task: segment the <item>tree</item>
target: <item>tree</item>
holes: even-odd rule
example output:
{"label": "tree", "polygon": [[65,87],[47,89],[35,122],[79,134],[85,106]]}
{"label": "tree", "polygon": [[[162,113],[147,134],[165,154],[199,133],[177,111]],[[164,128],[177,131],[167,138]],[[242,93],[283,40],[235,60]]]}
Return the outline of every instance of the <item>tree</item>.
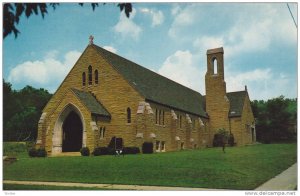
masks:
{"label": "tree", "polygon": [[262,100],[255,100],[251,102],[252,110],[256,120],[256,136],[257,140],[262,142],[269,143],[271,139],[271,133],[269,127],[270,123],[269,120],[269,116],[267,112],[266,102]]}
{"label": "tree", "polygon": [[267,102],[267,109],[269,116],[269,126],[272,132],[273,136],[275,140],[287,139],[289,136],[289,126],[291,115],[288,111],[288,103],[285,99],[284,101],[284,96],[280,96],[280,97],[272,99]]}
{"label": "tree", "polygon": [[3,137],[4,141],[21,141],[36,140],[37,134],[38,122],[42,112],[42,110],[51,97],[48,91],[44,89],[36,89],[30,86],[25,87],[19,91],[16,91],[11,88],[11,83],[6,83],[3,79]]}
{"label": "tree", "polygon": [[3,124],[4,132],[3,137],[4,141],[9,140],[9,138],[11,138],[13,134],[12,132],[8,131],[8,129],[4,129],[9,126],[8,125],[9,120],[17,113],[21,110],[20,103],[15,97],[15,92],[12,90],[11,85],[10,83],[6,83],[3,79]]}
{"label": "tree", "polygon": [[257,140],[266,143],[281,141],[292,140],[295,135],[295,128],[297,121],[297,99],[287,99],[282,96],[279,97],[275,98],[265,101],[259,100],[261,101],[254,100],[251,104],[254,115],[256,119],[256,132]]}
{"label": "tree", "polygon": [[[6,38],[9,34],[14,33],[16,39],[20,32],[16,27],[17,23],[18,24],[23,13],[25,13],[26,17],[28,18],[33,14],[38,15],[40,14],[43,19],[48,12],[48,7],[52,7],[54,10],[61,4],[57,3],[5,3],[3,7],[3,38]],[[132,7],[131,3],[118,3],[117,5],[120,9],[120,11],[124,11],[127,17],[129,17],[131,12],[132,12]],[[93,10],[93,12],[97,6],[98,8],[99,3],[91,3],[91,5]],[[83,3],[79,3],[80,6],[83,6]]]}

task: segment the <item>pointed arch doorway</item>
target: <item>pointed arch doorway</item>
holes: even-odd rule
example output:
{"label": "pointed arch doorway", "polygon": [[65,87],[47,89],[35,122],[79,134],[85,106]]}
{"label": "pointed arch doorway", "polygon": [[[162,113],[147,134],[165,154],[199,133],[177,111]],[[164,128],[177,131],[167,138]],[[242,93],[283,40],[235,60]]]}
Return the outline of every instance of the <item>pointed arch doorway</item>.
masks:
{"label": "pointed arch doorway", "polygon": [[62,125],[63,131],[62,151],[63,152],[79,152],[82,146],[82,142],[83,128],[81,120],[79,116],[76,112],[72,111],[71,111],[66,118],[63,123],[63,127]]}
{"label": "pointed arch doorway", "polygon": [[84,122],[82,114],[78,108],[74,105],[72,104],[68,104],[63,110],[58,117],[54,127],[52,141],[52,154],[60,153],[65,152],[79,152],[81,148],[86,146],[86,134]]}

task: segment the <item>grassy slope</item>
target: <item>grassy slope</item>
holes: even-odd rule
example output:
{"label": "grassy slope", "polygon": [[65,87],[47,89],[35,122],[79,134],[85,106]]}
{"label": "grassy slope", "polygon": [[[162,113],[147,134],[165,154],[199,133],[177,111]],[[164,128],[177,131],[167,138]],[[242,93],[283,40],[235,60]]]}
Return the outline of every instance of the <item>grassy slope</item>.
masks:
{"label": "grassy slope", "polygon": [[13,164],[4,166],[4,179],[9,180],[61,181],[91,183],[139,184],[144,185],[178,186],[235,189],[253,189],[272,177],[276,175],[296,162],[297,157],[296,144],[271,144],[267,145],[259,145],[243,147],[226,148],[225,155],[220,148],[214,148],[202,150],[175,152],[148,155],[144,154],[138,155],[128,155],[124,157],[105,156],[95,157],[64,157],[42,158],[20,158],[20,160]]}

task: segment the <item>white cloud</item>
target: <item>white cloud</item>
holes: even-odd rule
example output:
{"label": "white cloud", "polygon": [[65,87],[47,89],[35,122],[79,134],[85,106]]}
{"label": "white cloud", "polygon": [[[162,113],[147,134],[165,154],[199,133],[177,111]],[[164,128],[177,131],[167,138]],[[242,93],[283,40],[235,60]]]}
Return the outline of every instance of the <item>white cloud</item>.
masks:
{"label": "white cloud", "polygon": [[251,83],[261,84],[259,85],[262,86],[262,82],[263,83],[271,79],[272,79],[272,75],[270,67],[266,69],[256,69],[251,71],[240,73],[233,72],[230,70],[226,71],[228,72],[228,76],[229,77],[225,78],[227,85],[227,91],[238,91],[243,89],[245,85],[249,85]]}
{"label": "white cloud", "polygon": [[64,60],[62,64],[68,67],[72,67],[74,66],[76,62],[79,58],[81,54],[80,52],[76,51],[71,51],[67,52],[64,56]]}
{"label": "white cloud", "polygon": [[152,27],[154,27],[160,25],[164,22],[164,15],[162,11],[158,10],[159,11],[155,10],[146,8],[141,8],[140,10],[142,13],[150,15],[152,20]]}
{"label": "white cloud", "polygon": [[162,24],[164,20],[164,16],[162,12],[163,11],[156,11],[158,12],[153,12],[152,17],[152,26],[160,25]]}
{"label": "white cloud", "polygon": [[[225,66],[225,80],[227,88],[227,92],[241,91],[245,89],[245,85],[247,85],[249,94],[252,100],[256,99],[259,100],[263,99],[265,100],[274,97],[282,95],[289,97],[295,97],[296,87],[292,85],[288,85],[294,80],[286,73],[282,73],[278,74],[274,72],[271,68],[256,68],[256,69],[244,72],[234,70],[229,66]],[[164,62],[157,72],[162,75],[179,83],[183,85],[199,92],[205,96],[205,81],[204,77],[206,72],[206,62],[202,63],[199,59],[204,59],[198,54],[194,54],[187,50],[183,51],[179,50],[173,54],[166,58]]]}
{"label": "white cloud", "polygon": [[70,70],[78,59],[81,53],[77,51],[72,51],[68,52],[64,55],[64,59],[61,63],[57,58],[58,51],[51,51],[46,54],[43,60],[39,60],[27,61],[17,65],[10,71],[8,77],[8,81],[14,85],[21,86],[30,85],[39,88],[47,88],[50,92],[54,92],[59,85]]}
{"label": "white cloud", "polygon": [[120,17],[118,22],[113,28],[113,30],[117,33],[121,34],[124,38],[130,37],[135,40],[138,40],[141,32],[142,32],[142,28],[136,24],[133,20],[135,16],[136,12],[137,11],[133,8],[132,12],[131,13],[130,18],[127,18],[124,11],[120,14]]}
{"label": "white cloud", "polygon": [[230,92],[244,90],[246,84],[247,85],[250,97],[253,101],[254,99],[259,100],[264,99],[264,100],[282,95],[286,95],[288,97],[295,97],[294,91],[296,92],[295,86],[288,85],[291,81],[289,77],[284,73],[276,74],[273,70],[269,68],[263,69],[257,69],[250,71],[241,73],[235,72],[228,70],[228,77],[225,76],[225,80],[227,85],[227,92]]}
{"label": "white cloud", "polygon": [[[227,4],[226,6],[223,4],[190,4],[182,9],[176,8],[174,20],[169,30],[169,36],[177,41],[181,40],[195,42],[195,40],[200,40],[208,45],[216,38],[215,42],[222,43],[228,56],[237,56],[242,53],[268,51],[273,43],[288,44],[297,44],[297,31],[290,16],[285,4],[272,4],[256,3],[246,4]],[[212,47],[206,48],[202,46],[200,48],[206,50]],[[189,34],[189,39],[185,38],[187,33]]]}
{"label": "white cloud", "polygon": [[117,49],[111,46],[103,46],[103,48],[113,53],[117,53]]}
{"label": "white cloud", "polygon": [[178,50],[173,54],[166,58],[166,59],[161,67],[158,71],[158,73],[181,84],[199,92],[200,90],[204,92],[204,81],[200,81],[199,78],[201,78],[204,76],[204,72],[200,68],[196,62],[197,62],[197,57],[193,56],[193,54],[189,51],[188,50],[184,51]]}
{"label": "white cloud", "polygon": [[172,38],[177,39],[180,34],[181,30],[185,28],[190,28],[190,26],[194,24],[196,20],[196,18],[197,12],[193,9],[195,8],[194,4],[191,4],[182,9],[178,6],[173,7],[173,8],[171,11],[172,15],[174,16],[174,20],[168,32],[168,35]]}
{"label": "white cloud", "polygon": [[176,14],[176,16],[174,20],[174,26],[188,26],[194,24],[196,21],[197,12],[195,12],[195,4],[191,4],[184,9],[176,8],[173,11],[172,9],[172,14]]}
{"label": "white cloud", "polygon": [[174,16],[178,14],[181,9],[179,5],[177,4],[172,4],[173,6],[171,10],[171,14]]}
{"label": "white cloud", "polygon": [[208,49],[219,47],[224,47],[226,50],[226,57],[228,58],[239,55],[246,52],[256,52],[263,51],[269,48],[271,41],[271,31],[267,29],[269,29],[271,23],[269,19],[264,21],[257,22],[249,25],[247,27],[235,26],[226,33],[220,36],[204,36],[196,38],[196,39],[193,45],[200,50],[205,51]]}
{"label": "white cloud", "polygon": [[224,45],[224,41],[222,37],[215,37],[207,36],[203,36],[199,38],[196,38],[195,42],[194,40],[193,46],[199,49],[200,47],[204,52],[207,49],[222,47]]}
{"label": "white cloud", "polygon": [[56,50],[52,50],[48,52],[47,52],[44,58],[47,59],[51,59],[56,58],[59,52]]}

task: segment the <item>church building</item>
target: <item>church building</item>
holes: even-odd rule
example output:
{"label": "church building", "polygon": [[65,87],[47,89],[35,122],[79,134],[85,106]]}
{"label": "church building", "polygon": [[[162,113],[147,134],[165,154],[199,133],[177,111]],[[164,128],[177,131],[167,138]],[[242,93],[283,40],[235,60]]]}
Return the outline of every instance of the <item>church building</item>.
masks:
{"label": "church building", "polygon": [[152,142],[154,152],[176,151],[183,149],[194,149],[212,146],[214,134],[222,128],[233,134],[237,146],[254,143],[256,139],[254,117],[251,109],[247,86],[243,91],[233,92],[227,92],[224,74],[224,53],[223,48],[219,48],[207,50],[207,71],[205,77],[206,94],[205,96],[120,56],[95,45],[91,39],[89,44],[45,107],[38,123],[38,131],[37,146],[45,148],[49,155],[53,155],[68,152],[79,152],[82,147],[88,147],[92,152],[94,148],[107,146],[113,138],[122,138],[124,147],[130,147],[135,146],[141,148],[144,142]]}

